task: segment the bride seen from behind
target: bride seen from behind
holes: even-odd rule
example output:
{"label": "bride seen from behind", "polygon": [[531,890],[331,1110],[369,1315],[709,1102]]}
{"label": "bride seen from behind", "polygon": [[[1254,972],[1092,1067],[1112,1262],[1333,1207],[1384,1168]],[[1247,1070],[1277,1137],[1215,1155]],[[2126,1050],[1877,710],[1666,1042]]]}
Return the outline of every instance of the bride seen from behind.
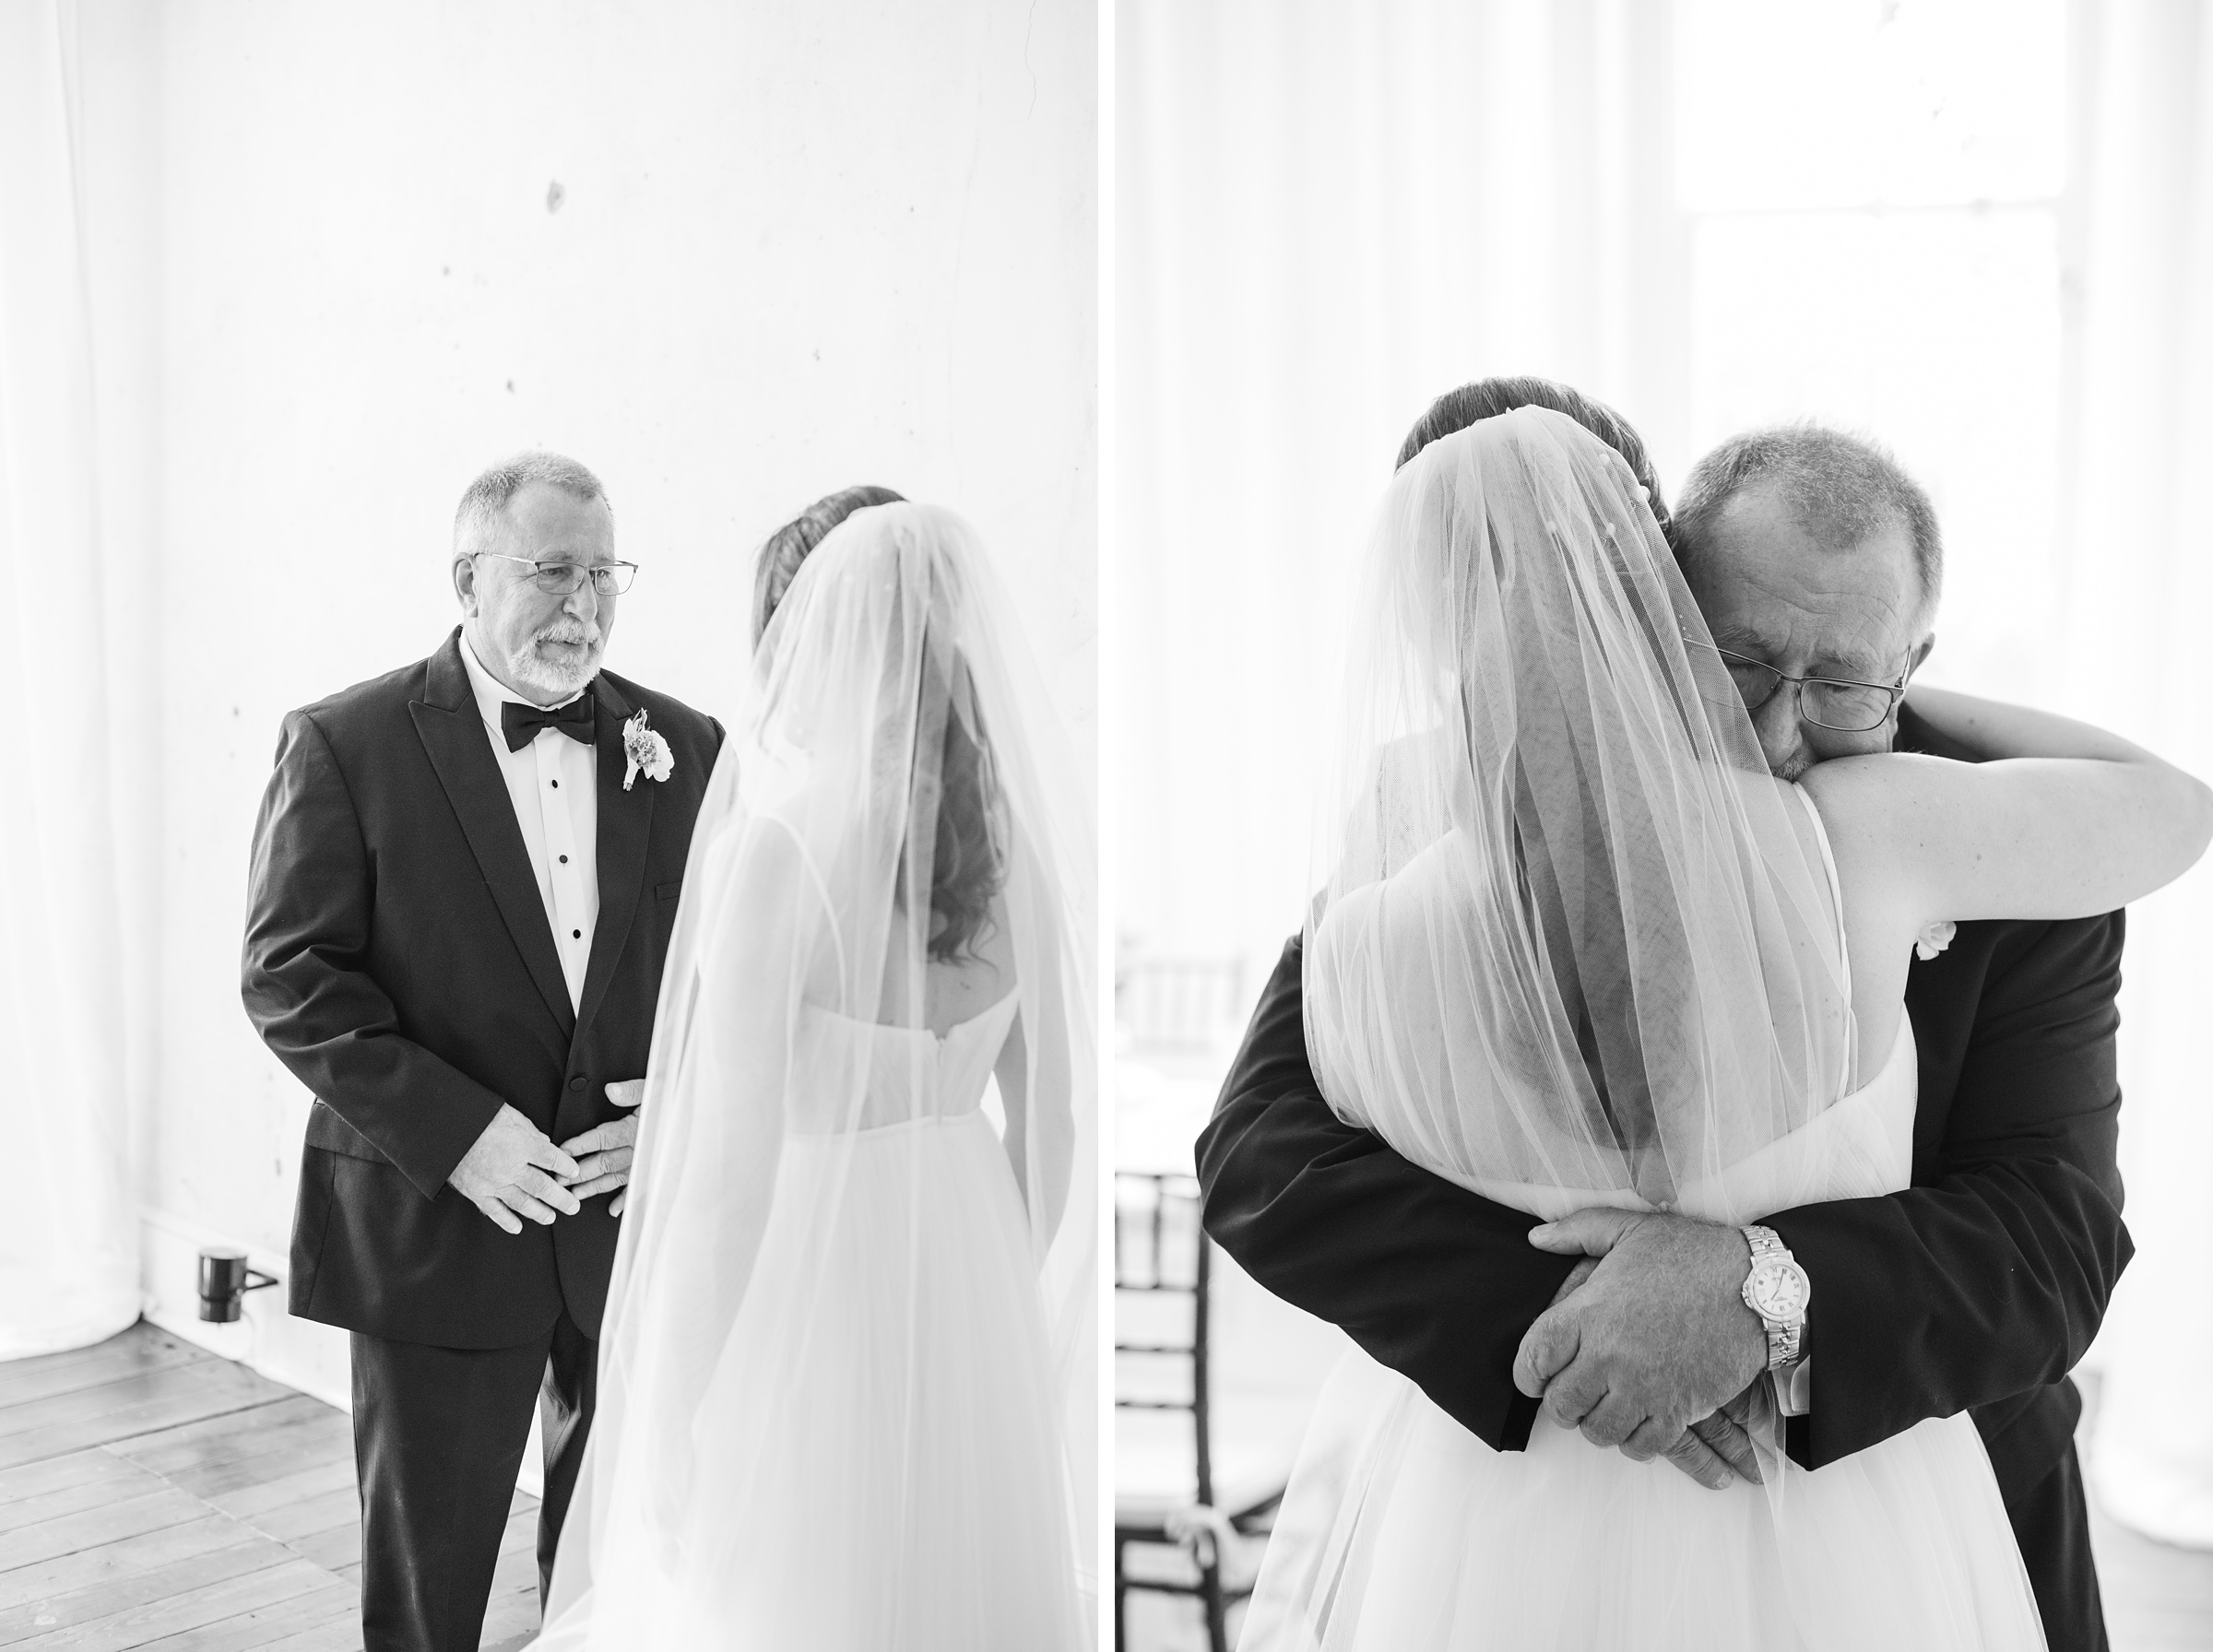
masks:
{"label": "bride seen from behind", "polygon": [[[1330,1106],[1420,1166],[1548,1224],[1568,1250],[1654,1210],[1734,1226],[1809,1200],[1871,1197],[1906,1186],[1911,1168],[1916,1062],[1900,997],[1913,944],[1946,920],[2093,914],[2151,891],[2195,862],[2213,831],[2213,793],[2125,741],[2041,713],[1917,690],[1914,709],[1986,762],[1895,754],[1836,759],[1793,782],[1771,775],[1740,690],[1673,561],[1639,480],[1619,454],[1568,416],[1529,406],[1431,441],[1393,478],[1365,561],[1333,770],[1327,772],[1303,977],[1308,1046]],[[1966,1413],[1935,1419],[1811,1473],[1784,1459],[1772,1403],[1753,1415],[1760,1481],[1712,1492],[1683,1474],[1541,1427],[1522,1452],[1494,1452],[1397,1374],[1354,1351],[1320,1401],[1255,1595],[1245,1644],[1257,1648],[2006,1646],[2042,1645],[2038,1614],[1983,1445]],[[1676,1436],[1689,1418],[1611,1417],[1605,1392],[1567,1394],[1559,1384],[1546,1409],[1615,1440]]]}
{"label": "bride seen from behind", "polygon": [[[951,513],[871,489],[832,497],[763,547],[752,680],[704,802],[670,938],[633,1180],[599,1365],[599,1415],[555,1574],[543,1647],[658,1646],[1047,1652],[1089,1644],[1078,1535],[1093,1489],[1094,1105],[1084,808],[1011,611],[973,530]],[[996,1129],[984,1103],[994,1079],[1004,1125]]]}

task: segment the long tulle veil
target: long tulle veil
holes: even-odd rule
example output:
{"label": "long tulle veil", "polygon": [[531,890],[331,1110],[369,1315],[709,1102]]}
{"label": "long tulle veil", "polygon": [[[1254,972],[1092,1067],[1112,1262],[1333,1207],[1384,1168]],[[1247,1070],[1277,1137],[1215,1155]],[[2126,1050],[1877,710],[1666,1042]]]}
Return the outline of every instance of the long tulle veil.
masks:
{"label": "long tulle veil", "polygon": [[1599,1201],[1728,1218],[1729,1169],[1804,1125],[1847,1089],[1853,1042],[1836,914],[1818,839],[1800,796],[1769,775],[1747,715],[1626,462],[1568,418],[1533,407],[1485,420],[1429,445],[1393,478],[1363,567],[1332,771],[1325,772],[1305,966],[1306,1025],[1319,1079],[1331,1105],[1437,1172],[1545,1217]]}
{"label": "long tulle veil", "polygon": [[[707,1586],[728,1557],[710,1510],[741,1508],[758,1461],[734,1459],[713,1410],[737,1370],[767,1416],[803,1415],[804,1348],[751,1348],[734,1332],[766,1268],[787,1292],[837,1289],[836,1256],[857,1214],[846,1194],[858,1143],[880,1155],[920,1136],[881,1114],[888,1074],[870,1069],[929,1040],[821,1039],[822,1015],[919,1030],[932,926],[986,897],[1012,967],[1023,1093],[1001,1084],[1009,1156],[1027,1207],[1027,1251],[1047,1324],[1065,1552],[1078,1589],[1095,1597],[1095,1101],[1089,808],[1009,604],[971,528],[942,509],[899,503],[860,511],[827,537],[796,578],[756,653],[751,680],[699,812],[662,982],[637,1153],[599,1354],[597,1421],[561,1546],[543,1646],[639,1646],[650,1625],[689,1626],[669,1599]],[[928,1506],[854,1510],[853,1552],[818,1555],[823,1581],[878,1590],[888,1626],[915,1609],[861,1530],[896,1535],[946,1516]],[[931,1395],[917,1389],[871,1415],[869,1438],[821,1440],[820,1449],[899,1466],[936,1448]],[[763,1257],[780,1163],[802,1135],[819,1170],[807,1209],[775,1210],[774,1257]],[[926,1337],[929,1327],[894,1321],[870,1330],[880,1354]],[[991,1587],[991,1534],[976,1532],[974,1587]],[[913,1259],[894,1243],[881,1266],[897,1271]]]}
{"label": "long tulle veil", "polygon": [[[1322,777],[1302,978],[1308,1048],[1331,1107],[1427,1170],[1542,1220],[1596,1204],[1743,1222],[1828,1187],[1838,1162],[1813,1124],[1852,1088],[1854,1034],[1838,911],[1818,826],[1801,793],[1770,777],[1747,715],[1627,464],[1569,418],[1535,407],[1485,419],[1425,447],[1390,484],[1360,567],[1343,694]],[[1442,1521],[1461,1506],[1435,1488],[1436,1463],[1413,1448],[1412,1386],[1357,1353],[1348,1356],[1318,1405],[1248,1617],[1246,1644],[1280,1652],[1359,1646],[1380,1542],[1406,1540],[1389,1514],[1404,1487],[1430,1485]],[[1420,1580],[1439,1611],[1470,1607],[1448,1560]],[[1770,1418],[1762,1448],[1780,1471]]]}

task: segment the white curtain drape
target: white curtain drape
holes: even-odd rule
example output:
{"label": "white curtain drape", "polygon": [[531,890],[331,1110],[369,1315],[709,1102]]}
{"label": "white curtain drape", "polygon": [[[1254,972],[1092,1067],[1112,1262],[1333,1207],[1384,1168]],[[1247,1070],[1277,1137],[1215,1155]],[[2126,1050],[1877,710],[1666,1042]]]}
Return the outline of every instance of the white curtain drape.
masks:
{"label": "white curtain drape", "polygon": [[[2213,21],[2198,0],[2117,0],[2089,10],[2082,266],[2081,390],[2071,463],[2063,704],[2132,735],[2202,775],[2213,775],[2206,631],[2213,607]],[[2213,1360],[2213,1227],[2206,1219],[2213,1150],[2213,1067],[2203,1036],[2213,978],[2213,869],[2205,867],[2132,911],[2122,1000],[2123,1167],[2136,1253],[2092,1360],[2104,1375],[2089,1469],[2100,1502],[2117,1519],[2161,1540],[2213,1549],[2213,1414],[2202,1401]]]}
{"label": "white curtain drape", "polygon": [[1656,445],[1674,442],[1686,330],[1660,321],[1684,313],[1680,215],[1673,208],[1668,80],[1671,5],[1642,0],[1123,0],[1118,18],[1117,300],[1120,797],[1118,919],[1126,938],[1148,950],[1243,953],[1250,981],[1297,923],[1308,824],[1304,732],[1316,725],[1340,631],[1331,606],[1408,426],[1433,396],[1470,378],[1506,372],[1552,375],[1634,410]]}
{"label": "white curtain drape", "polygon": [[0,8],[0,690],[15,709],[13,750],[0,768],[0,1131],[8,1144],[8,1196],[0,1201],[0,1359],[96,1342],[132,1323],[140,1309],[136,1221],[128,1195],[124,1004],[126,967],[106,686],[111,675],[96,481],[95,400],[85,254],[81,105],[75,5],[66,0],[18,0]]}

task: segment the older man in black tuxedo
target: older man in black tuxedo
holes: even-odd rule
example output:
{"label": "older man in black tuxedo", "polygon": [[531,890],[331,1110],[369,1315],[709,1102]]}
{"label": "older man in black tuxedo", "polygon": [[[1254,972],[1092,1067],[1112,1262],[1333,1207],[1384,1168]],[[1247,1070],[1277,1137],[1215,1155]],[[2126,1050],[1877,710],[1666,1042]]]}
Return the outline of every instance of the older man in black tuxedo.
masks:
{"label": "older man in black tuxedo", "polygon": [[598,667],[618,604],[635,570],[614,557],[612,514],[598,478],[573,460],[535,453],[492,467],[468,488],[456,516],[451,569],[463,622],[430,657],[287,715],[256,827],[243,974],[246,1010],[270,1048],[313,1093],[291,1251],[290,1311],[350,1330],[355,1428],[363,1520],[362,1632],[366,1652],[475,1648],[535,1401],[547,1426],[538,1548],[541,1583],[548,1577],[592,1416],[597,1339],[616,1244],[640,1087],[693,821],[723,735],[714,719]]}
{"label": "older man in black tuxedo", "polygon": [[[1524,1448],[1543,1395],[1568,1379],[1621,1393],[1692,1394],[1721,1407],[1775,1360],[1793,1458],[1815,1469],[1930,1419],[1970,1410],[1988,1450],[2054,1652],[2091,1652],[2106,1644],[2073,1432],[2081,1400],[2066,1375],[2089,1345],[2132,1247],[2121,1219],[2114,1040],[2123,927],[2119,913],[2071,923],[1962,923],[1947,950],[1914,963],[1906,994],[1920,1063],[1911,1186],[1900,1194],[1788,1210],[1765,1219],[1811,1281],[1797,1343],[1773,1339],[1740,1294],[1753,1261],[1741,1232],[1674,1216],[1645,1217],[1597,1264],[1532,1248],[1532,1219],[1433,1175],[1335,1116],[1320,1095],[1304,1043],[1297,938],[1268,984],[1199,1150],[1208,1231],[1263,1285],[1346,1332],[1496,1450]],[[1928,651],[1938,581],[1936,526],[1924,496],[1878,452],[1832,433],[1800,428],[1726,442],[1694,470],[1669,536],[1718,645],[1780,673],[1752,717],[1773,772],[1792,779],[1818,760],[1888,748],[1938,751],[1907,710],[1868,732],[1839,732],[1806,719],[1793,678],[1902,682]],[[1533,401],[1573,416],[1624,454],[1668,522],[1643,445],[1619,417],[1557,384],[1485,380],[1439,399],[1400,456],[1475,420]],[[1670,1459],[1711,1485],[1742,1438],[1719,1413],[1673,1443]]]}

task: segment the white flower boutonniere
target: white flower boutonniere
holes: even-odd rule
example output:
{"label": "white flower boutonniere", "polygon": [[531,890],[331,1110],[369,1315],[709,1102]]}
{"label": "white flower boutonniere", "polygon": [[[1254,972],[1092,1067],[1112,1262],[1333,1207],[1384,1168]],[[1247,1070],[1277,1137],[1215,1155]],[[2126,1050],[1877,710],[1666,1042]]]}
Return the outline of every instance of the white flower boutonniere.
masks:
{"label": "white flower boutonniere", "polygon": [[1955,937],[1957,930],[1956,922],[1941,921],[1926,926],[1915,939],[1915,952],[1923,962],[1932,961],[1947,948]]}
{"label": "white flower boutonniere", "polygon": [[628,764],[622,788],[628,793],[641,770],[656,783],[666,781],[673,772],[674,764],[671,749],[662,735],[646,727],[647,714],[643,708],[623,726],[623,744]]}

